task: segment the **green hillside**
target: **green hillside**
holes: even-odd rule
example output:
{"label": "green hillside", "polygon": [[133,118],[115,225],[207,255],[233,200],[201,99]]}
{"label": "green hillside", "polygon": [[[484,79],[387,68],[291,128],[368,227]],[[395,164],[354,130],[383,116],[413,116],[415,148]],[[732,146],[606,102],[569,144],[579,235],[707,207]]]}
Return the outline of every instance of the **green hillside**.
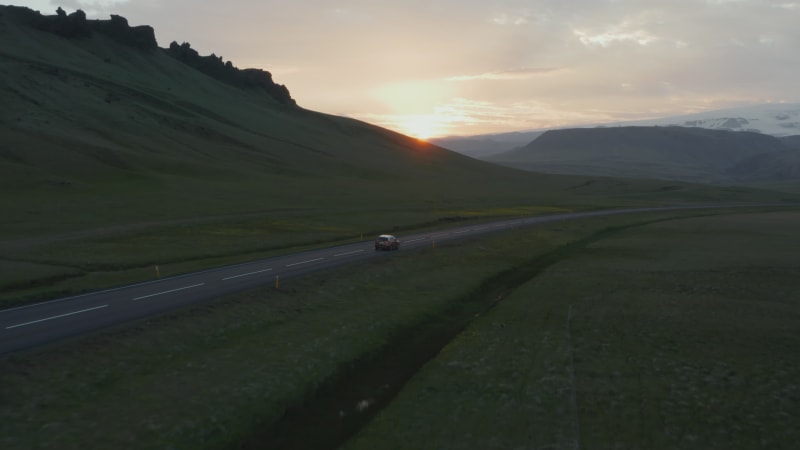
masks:
{"label": "green hillside", "polygon": [[486,163],[359,121],[310,111],[294,104],[287,88],[273,83],[267,71],[241,71],[217,57],[194,57],[188,45],[159,48],[148,26],[129,27],[125,19],[114,15],[110,21],[87,21],[79,13],[43,16],[26,8],[0,6],[0,204],[4,219],[0,225],[0,291],[13,298],[33,288],[46,290],[45,295],[150,277],[153,264],[176,272],[254,257],[276,249],[358,238],[389,229],[400,230],[466,218],[512,216],[558,210],[693,202],[772,201],[782,197],[771,192],[740,189],[716,189],[688,184],[532,174]]}
{"label": "green hillside", "polygon": [[[486,180],[504,179],[506,194],[541,185],[539,179],[488,165],[365,123],[282,105],[260,92],[236,88],[217,81],[158,50],[146,51],[123,45],[97,33],[87,38],[67,39],[18,24],[6,10],[2,18],[2,114],[2,179],[4,192],[16,191],[9,206],[21,215],[32,207],[19,197],[33,195],[42,214],[57,214],[63,207],[62,199],[75,202],[85,196],[87,210],[114,210],[121,224],[142,217],[138,206],[134,212],[128,202],[140,203],[151,211],[150,218],[183,217],[187,215],[260,211],[296,207],[361,206],[371,208],[392,205],[418,205],[421,197],[432,203],[485,196]],[[100,225],[108,218],[97,217]]]}

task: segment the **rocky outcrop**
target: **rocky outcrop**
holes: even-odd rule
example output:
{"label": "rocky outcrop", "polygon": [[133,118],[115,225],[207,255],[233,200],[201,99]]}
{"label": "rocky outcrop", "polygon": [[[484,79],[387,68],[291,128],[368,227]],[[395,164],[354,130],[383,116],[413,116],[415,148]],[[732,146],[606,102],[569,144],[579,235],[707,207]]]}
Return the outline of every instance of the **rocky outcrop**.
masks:
{"label": "rocky outcrop", "polygon": [[[56,34],[67,39],[79,39],[91,37],[93,33],[99,33],[109,37],[122,44],[144,51],[155,51],[159,49],[153,28],[149,26],[130,26],[126,18],[118,15],[111,15],[109,20],[88,20],[84,11],[78,10],[69,14],[59,6],[55,15],[45,15],[25,7],[9,6],[0,6],[0,15],[7,14],[19,22],[40,30]],[[259,69],[238,69],[229,61],[225,62],[222,58],[215,55],[202,56],[187,43],[179,44],[172,42],[170,46],[164,50],[167,54],[217,80],[244,89],[261,91],[283,105],[296,106],[286,86],[275,83],[270,72]]]}
{"label": "rocky outcrop", "polygon": [[109,20],[88,20],[85,13],[80,9],[68,15],[60,6],[56,11],[56,15],[43,15],[28,8],[12,7],[5,7],[6,12],[22,22],[43,31],[53,33],[68,39],[83,38],[88,38],[95,32],[103,34],[123,44],[147,51],[152,51],[158,48],[153,27],[148,26],[130,27],[126,18],[116,15],[111,15]]}
{"label": "rocky outcrop", "polygon": [[187,43],[179,44],[173,41],[166,51],[169,55],[198,70],[216,79],[243,89],[253,89],[262,90],[282,104],[295,106],[296,104],[286,87],[275,83],[270,72],[259,69],[238,69],[229,61],[225,62],[222,57],[214,55],[202,56]]}

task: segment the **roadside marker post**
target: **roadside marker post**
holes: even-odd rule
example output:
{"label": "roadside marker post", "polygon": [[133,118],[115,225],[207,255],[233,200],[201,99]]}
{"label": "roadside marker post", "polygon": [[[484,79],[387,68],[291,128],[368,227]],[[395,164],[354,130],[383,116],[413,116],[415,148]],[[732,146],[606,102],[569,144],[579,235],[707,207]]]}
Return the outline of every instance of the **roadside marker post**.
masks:
{"label": "roadside marker post", "polygon": [[278,289],[279,289],[280,285],[279,275],[276,275],[275,284],[275,288]]}
{"label": "roadside marker post", "polygon": [[159,278],[160,278],[160,274],[159,267],[157,264],[155,267],[156,277]]}

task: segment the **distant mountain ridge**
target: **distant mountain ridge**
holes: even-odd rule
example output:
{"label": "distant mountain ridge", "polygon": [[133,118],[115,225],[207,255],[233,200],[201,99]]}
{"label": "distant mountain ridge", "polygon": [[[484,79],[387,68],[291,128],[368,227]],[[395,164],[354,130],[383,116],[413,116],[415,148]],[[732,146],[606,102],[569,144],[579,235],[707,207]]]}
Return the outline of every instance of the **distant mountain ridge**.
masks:
{"label": "distant mountain ridge", "polygon": [[640,121],[630,121],[600,125],[605,127],[620,126],[672,126],[691,127],[718,130],[755,132],[778,137],[800,135],[800,103],[771,103],[692,114]]}
{"label": "distant mountain ridge", "polygon": [[[639,126],[674,126],[715,130],[754,132],[777,137],[800,135],[800,103],[773,103],[660,118],[635,121],[626,121],[576,126],[568,128],[605,128]],[[433,143],[469,156],[481,159],[527,145],[549,129],[536,130],[469,136],[453,136],[431,139]]]}
{"label": "distant mountain ridge", "polygon": [[710,183],[741,183],[800,179],[800,150],[795,139],[775,137],[748,131],[738,132],[674,126],[662,127],[630,126],[624,127],[570,129],[548,131],[526,146],[486,157],[485,160],[508,166],[536,172],[581,175],[596,175],[635,178],[649,178]]}

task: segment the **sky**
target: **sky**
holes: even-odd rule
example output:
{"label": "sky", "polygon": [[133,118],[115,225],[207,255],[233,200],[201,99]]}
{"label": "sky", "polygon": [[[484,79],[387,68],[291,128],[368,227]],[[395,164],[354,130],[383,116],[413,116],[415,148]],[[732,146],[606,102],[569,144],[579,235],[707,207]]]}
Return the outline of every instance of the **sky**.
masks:
{"label": "sky", "polygon": [[6,4],[28,7],[50,15],[60,6],[69,13],[81,8],[92,20],[116,14],[127,18],[130,25],[152,25],[160,48],[186,41],[202,55],[216,54],[237,67],[269,70],[278,84],[285,84],[300,107],[355,118],[421,138],[509,132],[655,118],[757,104],[800,103],[800,0],[282,0],[11,0]]}

